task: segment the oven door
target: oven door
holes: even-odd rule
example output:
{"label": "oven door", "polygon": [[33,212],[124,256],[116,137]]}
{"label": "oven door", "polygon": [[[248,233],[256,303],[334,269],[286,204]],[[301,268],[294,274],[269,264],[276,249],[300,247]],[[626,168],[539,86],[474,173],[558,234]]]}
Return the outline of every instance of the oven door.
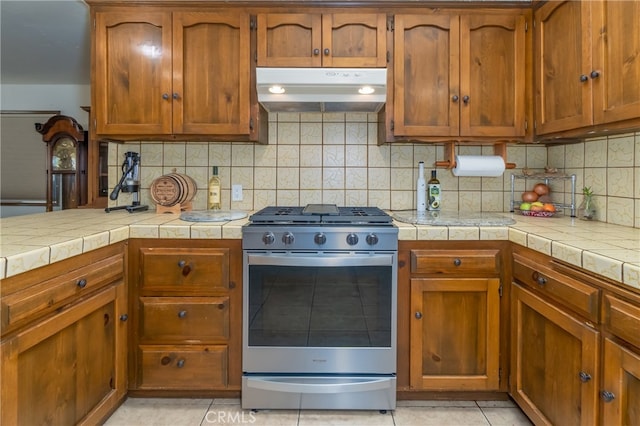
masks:
{"label": "oven door", "polygon": [[397,252],[260,252],[244,251],[243,326],[243,371],[248,374],[396,374],[396,332]]}

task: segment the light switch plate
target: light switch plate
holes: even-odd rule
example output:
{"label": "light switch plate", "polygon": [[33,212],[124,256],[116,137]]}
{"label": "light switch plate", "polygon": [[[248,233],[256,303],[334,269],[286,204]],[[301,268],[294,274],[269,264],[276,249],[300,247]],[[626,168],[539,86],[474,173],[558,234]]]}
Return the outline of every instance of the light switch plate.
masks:
{"label": "light switch plate", "polygon": [[243,199],[242,185],[240,184],[233,184],[232,187],[232,201],[242,201]]}

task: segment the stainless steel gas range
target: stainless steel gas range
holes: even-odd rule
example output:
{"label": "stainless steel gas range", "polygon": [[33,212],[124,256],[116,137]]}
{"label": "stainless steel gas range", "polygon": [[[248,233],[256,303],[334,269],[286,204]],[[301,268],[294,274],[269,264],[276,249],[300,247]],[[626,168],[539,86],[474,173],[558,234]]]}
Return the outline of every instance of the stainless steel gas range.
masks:
{"label": "stainless steel gas range", "polygon": [[322,204],[311,204],[304,207],[268,207],[252,215],[248,224],[243,229],[243,361],[242,406],[246,409],[394,409],[396,404],[397,231],[391,217],[376,207],[344,207]]}

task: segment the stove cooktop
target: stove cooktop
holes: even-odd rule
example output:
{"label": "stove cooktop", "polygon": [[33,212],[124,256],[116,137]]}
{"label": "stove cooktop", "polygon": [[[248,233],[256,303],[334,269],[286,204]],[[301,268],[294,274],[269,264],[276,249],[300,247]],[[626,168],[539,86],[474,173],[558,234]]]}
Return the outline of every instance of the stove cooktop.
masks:
{"label": "stove cooktop", "polygon": [[277,206],[267,207],[251,215],[249,219],[252,224],[348,224],[355,225],[359,224],[376,225],[388,225],[392,224],[393,218],[382,210],[376,207],[338,207],[334,204],[309,204],[306,206],[282,207]]}

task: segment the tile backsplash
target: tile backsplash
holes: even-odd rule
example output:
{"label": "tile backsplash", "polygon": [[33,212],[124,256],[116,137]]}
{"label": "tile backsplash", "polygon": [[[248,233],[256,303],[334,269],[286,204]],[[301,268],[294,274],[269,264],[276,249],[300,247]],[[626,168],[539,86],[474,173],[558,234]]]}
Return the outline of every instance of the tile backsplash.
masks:
{"label": "tile backsplash", "polygon": [[[109,186],[113,188],[121,176],[121,165],[126,151],[140,152],[141,203],[155,207],[149,191],[153,179],[173,171],[189,175],[196,181],[198,190],[193,202],[193,209],[206,209],[207,184],[213,166],[217,166],[222,183],[222,209],[256,210],[269,205],[304,205],[308,203],[334,203],[340,205],[363,205],[395,210],[415,209],[415,190],[419,161],[424,161],[427,176],[436,160],[444,160],[444,146],[437,144],[404,143],[377,145],[377,115],[362,113],[282,113],[269,115],[269,144],[210,142],[131,142],[124,144],[110,143],[109,158]],[[454,177],[450,170],[436,169],[441,183],[443,210],[458,211],[509,212],[511,198],[511,173],[520,174],[524,167],[540,171],[547,165],[577,176],[576,205],[582,200],[581,188],[590,185],[594,191],[599,220],[629,226],[640,227],[640,132],[545,147],[535,144],[510,145],[507,150],[508,161],[517,164],[517,169],[507,171],[500,177]],[[570,203],[570,187],[567,183],[553,181],[551,187],[558,202]],[[492,146],[465,145],[456,147],[457,152],[464,155],[493,154]],[[231,184],[243,185],[243,201],[231,201]],[[517,179],[514,197],[519,199],[520,192],[536,182]],[[130,204],[131,194],[121,193],[115,204]]]}

